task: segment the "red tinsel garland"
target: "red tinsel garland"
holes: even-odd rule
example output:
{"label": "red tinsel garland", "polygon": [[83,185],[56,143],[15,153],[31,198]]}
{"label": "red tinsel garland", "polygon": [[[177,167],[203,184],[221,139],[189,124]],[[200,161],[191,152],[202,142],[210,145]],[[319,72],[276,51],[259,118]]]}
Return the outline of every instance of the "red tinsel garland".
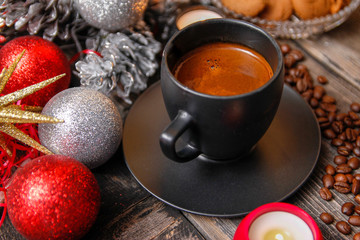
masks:
{"label": "red tinsel garland", "polygon": [[[12,174],[24,161],[28,159],[32,159],[44,155],[41,152],[31,147],[26,145],[15,139],[5,134],[3,134],[8,147],[12,153],[10,157],[4,149],[0,148],[0,190],[4,195],[4,202],[0,203],[0,209],[3,208],[2,215],[0,221],[0,227],[5,220],[6,214],[6,207],[7,203],[6,194],[6,188],[11,178]],[[35,140],[39,142],[37,124],[15,124],[16,127],[23,132]]]}

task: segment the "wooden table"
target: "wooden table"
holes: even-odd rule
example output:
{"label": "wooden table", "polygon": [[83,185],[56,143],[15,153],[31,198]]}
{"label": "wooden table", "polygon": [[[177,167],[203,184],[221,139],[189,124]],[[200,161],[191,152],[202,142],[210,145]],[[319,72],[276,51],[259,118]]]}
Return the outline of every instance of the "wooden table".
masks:
{"label": "wooden table", "polygon": [[[170,239],[201,239],[228,240],[232,239],[238,225],[243,218],[220,218],[200,216],[178,210],[158,200],[141,187],[132,176],[127,168],[123,156],[121,147],[117,154],[106,164],[93,171],[100,185],[102,198],[100,212],[96,222],[84,239],[127,239],[131,240]],[[304,40],[280,40],[281,43],[287,43],[305,53],[306,60],[302,63],[307,65],[314,79],[320,75],[326,76],[330,82],[325,86],[328,94],[336,98],[338,107],[340,112],[348,112],[350,103],[360,101],[360,8],[346,22],[339,27],[318,37]],[[321,178],[324,174],[324,167],[329,163],[333,164],[333,157],[337,154],[335,148],[330,145],[330,141],[323,137],[320,156],[317,166],[308,181],[292,196],[286,202],[294,204],[307,211],[317,222],[323,234],[325,239],[351,239],[355,232],[360,232],[360,227],[352,227],[353,231],[351,235],[345,236],[337,231],[334,224],[326,225],[319,219],[319,215],[325,211],[331,212],[337,220],[347,220],[346,216],[341,213],[340,208],[343,203],[349,201],[354,202],[352,193],[347,195],[334,193],[334,199],[328,202],[320,198],[319,191],[322,186]],[[7,217],[0,231],[0,239],[23,239],[16,231]]]}

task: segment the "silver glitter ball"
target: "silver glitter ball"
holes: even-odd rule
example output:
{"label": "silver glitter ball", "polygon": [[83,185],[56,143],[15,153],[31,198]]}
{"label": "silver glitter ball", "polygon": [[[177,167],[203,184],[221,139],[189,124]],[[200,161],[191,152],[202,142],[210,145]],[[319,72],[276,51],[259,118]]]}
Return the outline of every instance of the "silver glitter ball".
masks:
{"label": "silver glitter ball", "polygon": [[145,10],[147,6],[148,0],[82,0],[74,0],[74,6],[84,20],[89,24],[97,28],[98,28],[113,32],[123,29],[132,25],[138,21],[142,17]]}
{"label": "silver glitter ball", "polygon": [[43,109],[42,114],[55,117],[64,120],[64,123],[52,124],[39,124],[39,136],[41,144],[48,148],[52,153],[68,156],[78,160],[91,169],[99,166],[106,162],[117,150],[120,144],[122,136],[122,118],[114,103],[107,97],[103,94],[93,89],[82,87],[76,87],[62,91],[49,100]]}

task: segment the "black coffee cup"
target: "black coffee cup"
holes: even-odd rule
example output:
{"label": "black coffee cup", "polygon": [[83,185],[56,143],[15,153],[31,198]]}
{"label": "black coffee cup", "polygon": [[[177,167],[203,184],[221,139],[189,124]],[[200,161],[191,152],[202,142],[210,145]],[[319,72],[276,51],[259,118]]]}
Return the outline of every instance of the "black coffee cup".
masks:
{"label": "black coffee cup", "polygon": [[[184,162],[200,157],[206,159],[218,161],[225,161],[239,159],[250,152],[265,133],[270,125],[277,111],[282,94],[284,73],[282,53],[277,43],[270,35],[260,28],[252,24],[243,21],[232,19],[212,19],[193,24],[175,33],[166,45],[163,53],[161,67],[161,86],[165,105],[171,122],[162,133],[160,137],[160,145],[163,152],[168,158],[178,162]],[[231,96],[219,96],[209,95],[197,92],[183,85],[176,79],[171,71],[179,58],[195,48],[210,42],[222,42],[239,43],[256,51],[264,57],[270,65],[273,71],[273,77],[264,85],[259,88],[248,93]]]}

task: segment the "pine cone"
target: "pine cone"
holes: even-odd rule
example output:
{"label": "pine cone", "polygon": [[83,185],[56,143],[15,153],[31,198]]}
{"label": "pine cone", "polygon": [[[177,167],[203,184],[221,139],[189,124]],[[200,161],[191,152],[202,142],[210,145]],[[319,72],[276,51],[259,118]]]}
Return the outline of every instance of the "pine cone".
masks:
{"label": "pine cone", "polygon": [[71,31],[82,28],[87,24],[72,7],[73,0],[33,0],[19,1],[3,0],[0,9],[0,30],[4,36],[9,36],[14,35],[14,32],[19,32],[28,31],[29,34],[34,35],[42,34],[44,38],[52,41],[55,37],[59,37],[62,40],[68,40],[71,36]]}
{"label": "pine cone", "polygon": [[74,72],[80,79],[81,86],[93,88],[109,96],[113,92],[127,104],[132,104],[130,97],[130,93],[138,94],[147,87],[147,83],[148,77],[153,76],[159,66],[155,55],[161,50],[161,44],[154,39],[152,33],[146,30],[140,33],[130,30],[125,32],[109,33],[103,31],[95,38],[89,38],[86,42],[87,48],[96,51],[101,54],[101,57],[93,53],[88,54],[81,60],[75,63],[75,67],[78,72]]}

